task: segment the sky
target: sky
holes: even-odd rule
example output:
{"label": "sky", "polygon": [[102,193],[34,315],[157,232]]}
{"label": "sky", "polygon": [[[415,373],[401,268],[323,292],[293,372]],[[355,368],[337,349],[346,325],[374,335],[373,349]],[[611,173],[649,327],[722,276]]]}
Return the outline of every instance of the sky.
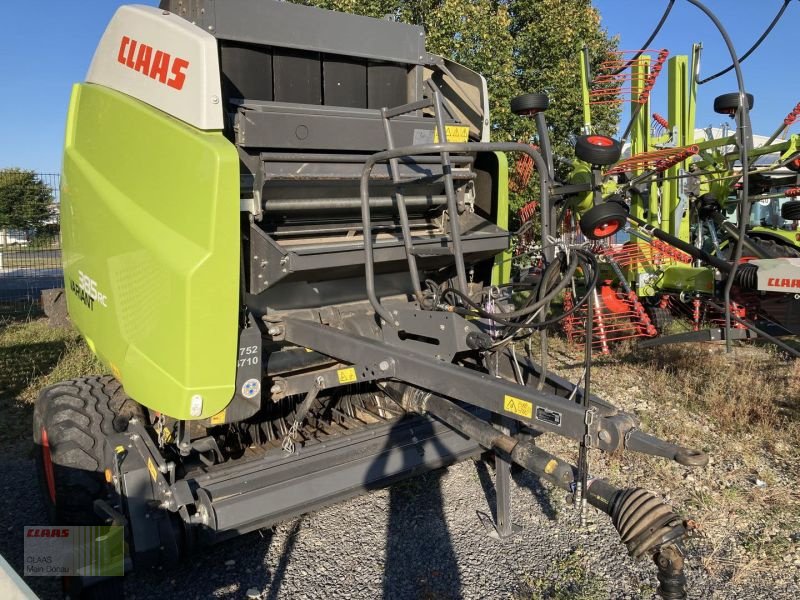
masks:
{"label": "sky", "polygon": [[[5,92],[0,94],[0,167],[15,166],[53,174],[60,170],[64,125],[71,85],[84,79],[95,48],[106,26],[121,0],[46,0],[42,2],[7,2],[4,7],[4,26],[0,41],[0,85]],[[800,83],[793,58],[797,31],[800,26],[800,2],[793,1],[771,35],[743,65],[746,87],[756,97],[752,117],[754,133],[769,135],[800,99]],[[668,21],[651,46],[670,49],[671,54],[690,54],[692,42],[703,42],[701,77],[730,65],[729,55],[718,33],[706,16],[685,0],[677,0]],[[667,4],[667,0],[593,0],[609,33],[621,36],[621,49],[635,49],[645,42]],[[705,0],[726,26],[740,54],[744,53],[758,37],[782,4],[783,0]],[[700,87],[697,126],[719,125],[726,119],[712,111],[713,98],[722,93],[737,91],[733,72]],[[654,93],[654,110],[661,111],[659,93],[666,94],[657,84]],[[157,5],[157,0],[138,0],[143,4]],[[793,131],[800,132],[799,123]]]}

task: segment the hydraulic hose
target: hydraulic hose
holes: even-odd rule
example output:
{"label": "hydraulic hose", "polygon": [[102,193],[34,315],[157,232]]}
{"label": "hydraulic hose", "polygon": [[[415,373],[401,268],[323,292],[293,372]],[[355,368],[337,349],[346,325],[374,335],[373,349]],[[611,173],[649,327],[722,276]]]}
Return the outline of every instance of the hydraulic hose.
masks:
{"label": "hydraulic hose", "polygon": [[726,349],[729,353],[732,349],[730,335],[731,324],[730,293],[742,253],[743,242],[750,213],[749,190],[749,152],[752,145],[752,134],[750,130],[749,104],[747,99],[741,66],[733,43],[724,26],[714,13],[699,0],[687,0],[707,15],[714,24],[723,38],[730,54],[736,75],[739,92],[739,109],[736,114],[737,118],[737,132],[739,139],[739,146],[742,175],[742,198],[739,209],[739,238],[735,246],[733,261],[724,289],[725,315]]}
{"label": "hydraulic hose", "polygon": [[[739,60],[740,64],[744,62],[761,44],[771,32],[782,17],[788,6],[791,0],[784,0],[784,3],[771,23],[754,44]],[[713,80],[729,72],[734,68],[734,64],[731,64],[730,66],[706,78],[697,81],[698,85],[701,85]]]}
{"label": "hydraulic hose", "polygon": [[636,61],[651,44],[660,31],[667,19],[674,5],[675,0],[669,0],[669,3],[662,16],[652,33],[641,47],[641,49],[622,67],[613,73],[611,74],[614,76],[618,75],[624,71],[628,67]]}

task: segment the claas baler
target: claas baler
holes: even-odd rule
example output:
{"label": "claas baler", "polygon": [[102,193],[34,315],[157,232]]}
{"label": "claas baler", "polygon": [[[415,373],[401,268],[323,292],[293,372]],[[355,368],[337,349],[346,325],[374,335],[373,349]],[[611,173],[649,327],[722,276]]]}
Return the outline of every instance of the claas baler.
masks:
{"label": "claas baler", "polygon": [[[589,392],[587,380],[573,384],[548,371],[544,362],[516,355],[515,343],[546,328],[553,320],[550,304],[578,273],[588,282],[600,272],[585,249],[550,245],[552,158],[524,144],[491,142],[486,80],[480,74],[426,51],[423,28],[268,0],[165,0],[160,7],[122,6],[100,40],[85,83],[74,86],[68,113],[62,187],[63,254],[69,316],[109,374],[60,383],[45,390],[36,404],[33,431],[45,500],[55,521],[67,524],[110,523],[124,526],[127,569],[170,564],[196,549],[487,451],[496,456],[499,497],[497,536],[510,535],[508,468],[513,462],[610,516],[632,554],[655,556],[664,597],[683,597],[685,585],[680,540],[688,533],[683,520],[651,492],[615,486],[537,447],[532,440],[544,433],[568,437],[586,450],[641,452],[692,466],[705,464],[707,456],[646,434],[635,419]],[[527,153],[540,173],[543,275],[537,284],[521,291],[509,282],[507,157],[509,153]],[[118,581],[81,578],[69,584],[88,593]],[[542,106],[534,93],[519,109],[543,122]]]}

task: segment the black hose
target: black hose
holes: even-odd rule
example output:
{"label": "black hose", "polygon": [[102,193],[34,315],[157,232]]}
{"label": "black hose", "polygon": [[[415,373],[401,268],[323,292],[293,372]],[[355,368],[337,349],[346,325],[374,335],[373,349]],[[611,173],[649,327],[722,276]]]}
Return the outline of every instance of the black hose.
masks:
{"label": "black hose", "polygon": [[[540,330],[554,324],[575,313],[587,300],[599,281],[600,272],[595,258],[589,253],[582,251],[576,251],[576,261],[584,270],[592,273],[590,281],[587,285],[587,292],[571,309],[550,319],[532,323],[523,323],[516,321],[507,321],[512,316],[516,313],[503,313],[503,318],[498,317],[497,314],[486,311],[478,304],[457,290],[451,289],[447,291],[458,297],[466,304],[475,310],[478,316],[489,319],[494,322],[512,329],[523,329]],[[476,316],[475,314],[463,309],[454,309],[459,314],[470,316]],[[569,278],[565,276],[561,281],[569,283]],[[551,297],[548,302],[553,301]],[[526,314],[533,312],[529,310]]]}
{"label": "black hose", "polygon": [[[744,62],[760,45],[766,38],[770,34],[772,30],[782,17],[791,0],[785,0],[783,5],[771,23],[754,44],[739,60],[740,64]],[[698,85],[701,85],[717,78],[725,74],[734,69],[734,64],[731,64],[730,66],[704,79],[697,81]]]}
{"label": "black hose", "polygon": [[638,52],[622,67],[610,75],[614,76],[618,75],[636,61],[650,45],[660,31],[672,9],[675,2],[675,0],[670,0],[668,5],[656,27],[652,32],[650,36]]}
{"label": "black hose", "polygon": [[725,28],[716,15],[699,0],[687,0],[692,4],[705,13],[715,26],[724,40],[730,54],[736,74],[739,94],[739,108],[737,112],[737,128],[742,176],[742,198],[739,208],[739,238],[736,243],[730,272],[726,281],[724,291],[725,315],[726,349],[727,353],[732,350],[730,335],[731,326],[730,293],[741,258],[743,244],[750,212],[749,191],[749,151],[752,145],[752,134],[750,129],[749,105],[747,98],[742,71],[734,45]]}

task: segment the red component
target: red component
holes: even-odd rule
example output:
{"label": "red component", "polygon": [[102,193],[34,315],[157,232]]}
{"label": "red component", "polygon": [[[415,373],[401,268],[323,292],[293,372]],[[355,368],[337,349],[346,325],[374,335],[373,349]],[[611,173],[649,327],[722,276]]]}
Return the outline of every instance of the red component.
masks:
{"label": "red component", "polygon": [[666,118],[657,113],[653,113],[652,117],[655,122],[662,127],[666,129],[671,129],[670,125]]}
{"label": "red component", "polygon": [[622,225],[621,221],[610,221],[597,226],[593,230],[594,237],[598,239],[602,239],[610,236],[614,234],[619,230]]}
{"label": "red component", "polygon": [[[591,104],[620,104],[626,101],[642,104],[646,103],[657,79],[669,54],[667,50],[642,49],[644,50],[626,50],[610,53],[609,58],[601,63],[596,71],[596,75],[590,85],[589,95]],[[646,76],[639,75],[634,79],[632,66],[644,67],[646,57],[651,59],[650,69]]]}
{"label": "red component", "polygon": [[[517,159],[515,163],[514,172],[509,182],[509,189],[513,192],[518,193],[522,193],[527,187],[535,167],[533,160],[528,154],[521,154]],[[538,151],[538,146],[530,144],[530,147]]]}
{"label": "red component", "polygon": [[610,147],[614,145],[614,140],[605,136],[595,135],[586,137],[587,143],[597,146],[606,147]]}
{"label": "red component", "polygon": [[[626,294],[615,289],[606,281],[600,288],[594,308],[593,341],[592,340],[593,351],[603,354],[610,354],[613,343],[632,338],[656,336],[657,332],[643,306],[634,292]],[[566,318],[562,322],[565,333],[570,342],[581,344],[585,342],[585,331],[587,310],[584,304],[580,309]],[[572,293],[569,289],[565,294],[564,305],[565,312],[575,307]]]}
{"label": "red component", "polygon": [[662,172],[684,161],[691,156],[698,154],[699,148],[696,144],[681,148],[670,148],[643,153],[631,157],[621,161],[610,169],[606,171],[606,176],[616,174],[654,170],[660,172]]}
{"label": "red component", "polygon": [[44,427],[42,427],[41,432],[42,453],[44,471],[48,492],[51,500],[55,505],[56,501],[56,496],[54,470],[47,433]]}
{"label": "red component", "polygon": [[800,102],[794,107],[794,108],[787,116],[784,120],[784,125],[788,127],[792,125],[800,116]]}
{"label": "red component", "polygon": [[800,188],[789,188],[791,189],[787,189],[784,193],[786,197],[799,197],[800,195]]}

